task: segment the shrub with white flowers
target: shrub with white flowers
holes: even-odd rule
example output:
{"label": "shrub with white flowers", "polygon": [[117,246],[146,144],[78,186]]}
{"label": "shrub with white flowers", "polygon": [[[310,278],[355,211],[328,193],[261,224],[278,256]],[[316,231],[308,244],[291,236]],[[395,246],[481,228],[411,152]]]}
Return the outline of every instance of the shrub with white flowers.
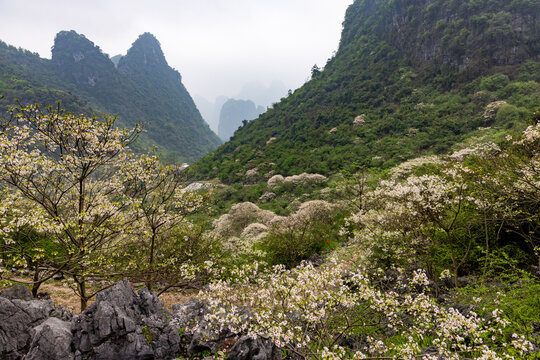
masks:
{"label": "shrub with white flowers", "polygon": [[393,291],[383,290],[372,283],[369,278],[353,266],[343,262],[331,261],[325,265],[317,268],[306,262],[290,271],[279,265],[268,272],[253,273],[253,268],[238,271],[237,276],[214,283],[201,294],[210,308],[210,313],[204,317],[218,329],[229,328],[232,332],[271,339],[274,344],[288,353],[314,359],[411,359],[432,354],[431,358],[460,359],[465,357],[480,359],[500,359],[525,358],[533,349],[533,345],[521,336],[506,339],[503,329],[508,323],[501,311],[497,311],[490,318],[482,318],[472,311],[465,315],[453,308],[442,307],[432,298],[418,289],[426,285],[427,277],[423,271],[417,270],[408,285],[416,291],[399,294]]}

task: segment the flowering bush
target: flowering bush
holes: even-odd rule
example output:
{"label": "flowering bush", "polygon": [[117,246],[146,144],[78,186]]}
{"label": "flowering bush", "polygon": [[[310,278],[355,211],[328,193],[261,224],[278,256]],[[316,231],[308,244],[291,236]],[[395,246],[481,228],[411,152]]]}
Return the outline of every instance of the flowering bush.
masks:
{"label": "flowering bush", "polygon": [[320,200],[314,200],[301,204],[298,211],[288,216],[279,216],[270,211],[261,209],[255,204],[248,202],[236,204],[224,215],[214,222],[214,231],[216,236],[222,239],[225,249],[231,252],[233,256],[243,256],[265,258],[273,264],[280,263],[292,266],[316,252],[320,252],[325,247],[330,248],[329,241],[335,242],[339,237],[340,221],[336,221],[336,214],[343,210],[341,206]]}
{"label": "flowering bush", "polygon": [[360,271],[343,262],[331,261],[327,265],[316,268],[307,262],[289,271],[278,265],[268,272],[253,272],[253,268],[238,271],[236,277],[214,283],[201,294],[206,300],[211,311],[205,318],[216,326],[216,331],[228,327],[232,332],[271,339],[274,344],[290,354],[296,354],[306,358],[321,359],[366,359],[388,358],[411,359],[415,357],[457,359],[465,357],[481,359],[525,358],[533,349],[533,345],[518,334],[506,335],[503,330],[509,324],[500,310],[493,310],[489,318],[483,318],[473,311],[464,314],[453,308],[444,308],[421,290],[429,282],[424,272],[419,269],[409,281],[409,288],[420,290],[398,294],[394,291],[384,291],[376,286]]}
{"label": "flowering bush", "polygon": [[313,200],[301,204],[299,209],[294,213],[286,217],[276,217],[270,222],[269,227],[268,235],[262,243],[263,248],[269,253],[271,259],[269,261],[274,264],[284,264],[290,267],[296,265],[302,260],[307,258],[314,253],[319,253],[323,252],[325,247],[330,248],[329,242],[335,243],[339,238],[339,230],[341,223],[335,216],[342,210],[340,206],[321,200]]}
{"label": "flowering bush", "polygon": [[249,224],[256,223],[267,224],[276,216],[273,212],[261,209],[256,205],[250,202],[244,202],[233,205],[227,214],[223,215],[214,222],[215,232],[221,237],[226,238],[232,236],[239,236]]}
{"label": "flowering bush", "polygon": [[314,185],[318,185],[326,182],[327,178],[324,176],[319,174],[315,174],[301,173],[303,174],[284,177],[281,175],[275,175],[270,178],[267,182],[267,184],[270,189],[276,188],[280,186],[284,186],[289,188],[310,186]]}

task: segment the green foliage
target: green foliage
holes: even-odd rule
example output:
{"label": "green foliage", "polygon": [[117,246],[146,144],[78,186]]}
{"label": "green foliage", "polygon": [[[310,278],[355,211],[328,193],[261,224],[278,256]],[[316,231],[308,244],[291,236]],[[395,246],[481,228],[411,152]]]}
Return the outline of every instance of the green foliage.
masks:
{"label": "green foliage", "polygon": [[497,111],[496,118],[496,123],[501,125],[506,124],[511,124],[514,122],[519,122],[523,120],[527,115],[528,111],[525,109],[520,109],[513,105],[508,104],[503,106]]}
{"label": "green foliage", "polygon": [[[27,267],[33,271],[39,267],[49,266],[54,268],[61,266],[62,261],[67,255],[64,248],[53,241],[53,237],[45,232],[39,232],[31,226],[24,226],[9,234],[10,238],[14,239],[13,243],[8,242],[0,248],[0,256],[4,267],[9,268],[16,267],[14,268]],[[9,222],[9,218],[4,218],[1,222]]]}
{"label": "green foliage", "polygon": [[171,320],[170,316],[169,311],[165,309],[164,312],[164,317],[166,318],[167,322],[170,322]]}
{"label": "green foliage", "polygon": [[498,73],[481,79],[480,86],[481,89],[484,90],[492,91],[496,91],[503,88],[508,85],[510,81],[508,76],[507,76],[503,74]]}
{"label": "green foliage", "polygon": [[145,340],[148,344],[151,344],[153,340],[151,329],[146,325],[143,325],[141,328],[143,336]]}
{"label": "green foliage", "polygon": [[343,242],[343,238],[340,235],[340,230],[344,223],[344,218],[343,214],[339,213],[332,217],[320,219],[315,219],[306,223],[302,223],[294,224],[291,228],[287,229],[280,228],[268,236],[257,246],[267,254],[265,261],[272,265],[283,264],[290,268],[294,267],[304,260],[315,254],[324,255],[330,252]]}
{"label": "green foliage", "polygon": [[206,262],[216,263],[221,262],[222,255],[220,243],[213,237],[208,235],[204,223],[194,222],[186,220],[173,227],[162,232],[157,239],[153,251],[153,258],[151,264],[148,259],[150,248],[149,239],[142,237],[126,243],[109,255],[115,266],[121,269],[124,276],[128,276],[132,281],[145,282],[148,286],[152,286],[152,290],[159,293],[175,287],[181,288],[188,287],[194,283],[204,282],[209,275]]}
{"label": "green foliage", "polygon": [[486,285],[467,286],[459,289],[453,295],[453,300],[459,303],[472,304],[477,312],[482,316],[492,316],[492,313],[496,308],[502,310],[509,321],[509,325],[504,329],[506,340],[511,343],[513,333],[525,334],[528,340],[534,341],[535,340],[531,335],[533,332],[533,323],[540,323],[540,314],[537,310],[540,304],[540,282],[536,279],[523,272],[519,272],[518,276],[514,276],[515,281],[510,282],[506,281],[501,284],[497,282]]}

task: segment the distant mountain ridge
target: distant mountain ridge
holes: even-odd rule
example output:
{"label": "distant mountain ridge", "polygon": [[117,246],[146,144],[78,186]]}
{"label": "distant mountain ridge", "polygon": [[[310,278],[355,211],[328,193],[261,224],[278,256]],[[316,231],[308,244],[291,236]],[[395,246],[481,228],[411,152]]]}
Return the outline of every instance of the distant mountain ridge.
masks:
{"label": "distant mountain ridge", "polygon": [[255,173],[261,182],[276,173],[290,175],[308,172],[331,174],[355,164],[369,167],[388,168],[413,157],[447,152],[455,144],[470,136],[483,136],[485,129],[517,129],[524,126],[527,118],[540,103],[540,2],[529,0],[479,0],[461,1],[427,0],[355,0],[346,12],[339,49],[321,71],[313,71],[311,80],[256,119],[239,129],[230,141],[197,162],[196,169],[199,177],[217,177],[226,182],[244,181],[249,170],[251,182]]}
{"label": "distant mountain ridge", "polygon": [[[256,106],[260,106],[264,109],[279,101],[282,97],[286,96],[287,92],[285,85],[280,80],[274,80],[267,86],[258,81],[252,81],[244,84],[238,93],[230,98],[234,99],[241,99],[253,101]],[[225,96],[218,96],[213,100],[204,98],[203,96],[195,94],[194,100],[205,121],[206,121],[214,132],[219,133],[218,127],[221,109],[223,105],[229,98]]]}
{"label": "distant mountain ridge", "polygon": [[265,108],[261,106],[256,106],[254,102],[250,100],[230,99],[223,104],[220,112],[220,116],[218,128],[218,135],[222,140],[226,141],[233,135],[236,130],[246,122],[256,118],[265,111]]}
{"label": "distant mountain ridge", "polygon": [[[157,38],[148,33],[141,35],[134,43],[126,55],[116,59],[117,66],[92,42],[84,36],[73,31],[62,31],[56,35],[51,60],[42,59],[36,54],[16,49],[5,44],[0,44],[0,68],[3,72],[0,76],[0,93],[5,95],[1,102],[4,109],[13,102],[13,98],[19,98],[22,103],[38,102],[46,105],[62,99],[62,105],[71,111],[91,114],[96,111],[118,115],[120,124],[126,126],[132,126],[136,123],[144,122],[146,131],[137,142],[136,146],[139,150],[157,147],[167,160],[179,162],[184,161],[192,162],[222,143],[203,120],[192,99],[182,83],[180,74],[168,65]],[[20,87],[16,82],[22,82]]]}

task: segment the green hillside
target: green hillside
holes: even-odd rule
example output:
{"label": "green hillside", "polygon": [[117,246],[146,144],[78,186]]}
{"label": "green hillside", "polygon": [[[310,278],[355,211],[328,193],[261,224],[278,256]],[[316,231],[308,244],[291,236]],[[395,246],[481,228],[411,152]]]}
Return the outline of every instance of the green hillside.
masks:
{"label": "green hillside", "polygon": [[224,182],[242,181],[247,170],[255,169],[261,181],[267,178],[274,172],[289,175],[303,172],[334,173],[353,163],[369,166],[387,168],[421,154],[446,152],[456,143],[487,128],[521,129],[532,110],[540,105],[540,3],[533,1],[476,0],[469,1],[356,0],[347,10],[339,48],[321,72],[314,66],[311,80],[258,118],[238,130],[229,142],[199,161],[196,167],[201,177],[218,177]]}
{"label": "green hillside", "polygon": [[[217,147],[221,142],[203,120],[192,99],[182,83],[180,74],[168,66],[158,41],[153,35],[146,33],[140,36],[116,67],[106,54],[96,45],[85,37],[73,31],[63,31],[57,34],[52,52],[52,60],[42,59],[36,54],[0,42],[0,94],[4,96],[0,101],[1,108],[5,110],[19,99],[22,104],[30,103],[53,104],[60,100],[65,108],[75,113],[110,113],[118,116],[121,124],[131,127],[136,123],[145,123],[146,131],[134,146],[139,149],[155,147],[171,162],[193,161]],[[153,56],[156,61],[145,61]]]}
{"label": "green hillside", "polygon": [[3,97],[0,101],[1,106],[3,110],[12,105],[14,99],[18,99],[23,103],[38,102],[44,104],[53,104],[59,100],[64,104],[69,104],[70,108],[75,112],[89,112],[88,102],[79,97],[73,95],[74,88],[62,83],[54,71],[51,62],[45,59],[41,59],[38,54],[22,49],[18,49],[5,43],[0,40],[0,93]]}

